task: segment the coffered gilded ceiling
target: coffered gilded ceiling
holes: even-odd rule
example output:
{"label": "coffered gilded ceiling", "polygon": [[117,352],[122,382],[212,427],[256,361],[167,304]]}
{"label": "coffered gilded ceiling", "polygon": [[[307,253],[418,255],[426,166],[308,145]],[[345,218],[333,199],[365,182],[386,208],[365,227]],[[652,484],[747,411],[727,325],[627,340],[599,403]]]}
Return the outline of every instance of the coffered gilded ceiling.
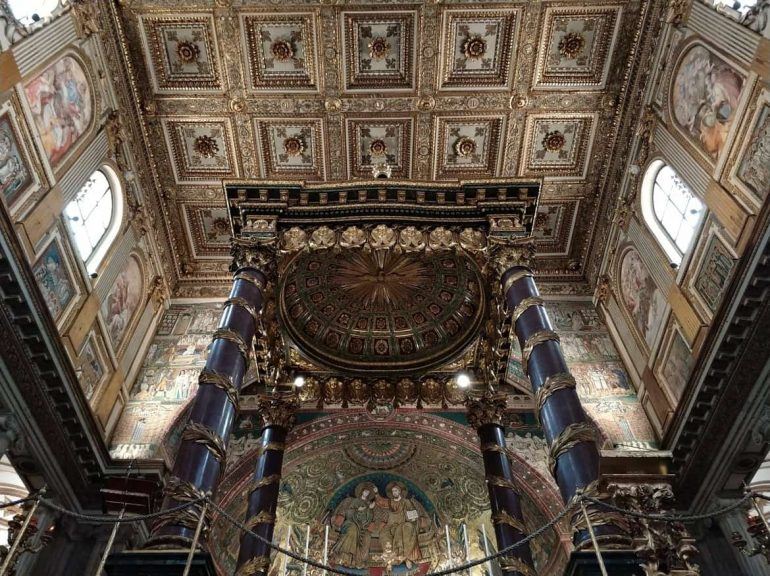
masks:
{"label": "coffered gilded ceiling", "polygon": [[151,149],[167,208],[164,213],[171,236],[181,295],[204,294],[227,284],[228,252],[221,217],[224,212],[223,179],[327,181],[369,178],[372,165],[387,161],[395,178],[444,181],[515,177],[543,179],[541,201],[534,236],[539,248],[537,264],[542,281],[583,280],[608,164],[615,149],[630,71],[638,70],[631,55],[646,54],[637,43],[644,2],[506,2],[347,2],[340,0],[261,2],[222,0],[197,4],[181,0],[127,0],[119,3],[119,13]]}

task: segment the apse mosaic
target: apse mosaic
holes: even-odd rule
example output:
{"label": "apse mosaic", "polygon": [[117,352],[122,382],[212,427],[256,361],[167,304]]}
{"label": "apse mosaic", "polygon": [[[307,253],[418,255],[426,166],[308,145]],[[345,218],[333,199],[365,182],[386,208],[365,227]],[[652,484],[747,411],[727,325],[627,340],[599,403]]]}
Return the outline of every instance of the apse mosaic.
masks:
{"label": "apse mosaic", "polygon": [[242,25],[248,47],[247,56],[252,89],[317,91],[315,44],[315,15],[311,13],[298,13],[296,14],[274,14],[246,15],[242,16]]}
{"label": "apse mosaic", "polygon": [[440,89],[462,89],[472,86],[479,89],[503,89],[510,84],[510,69],[513,56],[513,42],[516,31],[518,12],[514,10],[448,10],[444,12],[443,29],[445,52],[443,56],[440,84]]}
{"label": "apse mosaic", "polygon": [[10,114],[11,113],[0,114],[0,196],[9,207],[16,203],[33,182],[33,177],[22,150],[19,136]]}
{"label": "apse mosaic", "polygon": [[[398,411],[392,420],[377,423],[356,411],[334,416],[321,417],[295,428],[290,437],[283,467],[274,540],[298,552],[322,560],[325,547],[330,564],[352,568],[362,576],[383,576],[387,574],[419,574],[457,564],[497,550],[488,507],[489,503],[475,431],[435,415]],[[222,505],[237,518],[245,518],[246,495],[253,472],[254,451],[243,456],[228,472],[221,487]],[[523,463],[516,469],[532,480],[523,499],[529,528],[543,525],[550,514],[548,493],[557,499],[556,490]],[[229,524],[219,521],[213,526],[211,540],[223,543],[215,559],[221,573],[231,573],[237,556],[239,535]],[[552,530],[532,543],[538,567],[559,564],[558,535]],[[303,565],[277,555],[270,571],[299,574]],[[473,568],[473,576],[482,576],[489,567]]]}
{"label": "apse mosaic", "polygon": [[221,304],[199,304],[195,305],[173,305],[163,314],[157,333],[150,346],[123,413],[112,438],[110,453],[115,459],[169,458],[161,449],[165,436],[175,418],[183,409],[189,398],[196,392],[198,376],[205,363],[209,346],[221,314]]}
{"label": "apse mosaic", "polygon": [[346,89],[351,91],[374,90],[412,90],[415,86],[414,58],[415,54],[416,27],[418,19],[417,13],[413,11],[407,12],[389,11],[384,13],[372,12],[342,12],[345,52],[346,56],[344,73]]}
{"label": "apse mosaic", "polygon": [[156,91],[161,92],[180,90],[222,90],[214,36],[213,18],[207,14],[195,17],[179,17],[169,16],[141,18],[142,28],[148,42],[150,67]]}
{"label": "apse mosaic", "polygon": [[558,89],[570,86],[599,89],[604,86],[610,62],[609,55],[619,21],[619,6],[604,6],[603,7],[569,8],[547,7],[545,14],[544,32],[541,39],[533,87],[537,89]]}
{"label": "apse mosaic", "polygon": [[724,60],[700,44],[695,44],[688,49],[680,60],[671,84],[671,111],[676,124],[697,148],[713,161],[717,160],[721,152],[725,148],[730,131],[737,114],[745,78]]}
{"label": "apse mosaic", "polygon": [[770,195],[770,104],[766,103],[760,107],[749,142],[748,146],[739,165],[738,172],[738,177],[752,192],[762,204]]}
{"label": "apse mosaic", "polygon": [[[594,420],[608,440],[620,449],[625,447],[642,448],[655,448],[656,438],[618,352],[596,310],[590,302],[574,302],[549,300],[545,306],[556,331],[560,336],[562,350],[570,370],[577,382],[579,397],[589,416]],[[514,350],[509,361],[506,379],[530,387],[522,371],[518,341],[514,339]]]}
{"label": "apse mosaic", "polygon": [[438,117],[436,121],[437,125],[437,146],[442,151],[436,171],[437,178],[455,178],[468,176],[492,177],[497,173],[500,159],[500,140],[505,124],[504,117],[485,117],[476,115],[471,117]]}
{"label": "apse mosaic", "polygon": [[58,165],[89,127],[93,116],[93,99],[88,78],[80,62],[74,56],[66,55],[52,64],[23,87],[27,100],[45,152],[52,166]]}

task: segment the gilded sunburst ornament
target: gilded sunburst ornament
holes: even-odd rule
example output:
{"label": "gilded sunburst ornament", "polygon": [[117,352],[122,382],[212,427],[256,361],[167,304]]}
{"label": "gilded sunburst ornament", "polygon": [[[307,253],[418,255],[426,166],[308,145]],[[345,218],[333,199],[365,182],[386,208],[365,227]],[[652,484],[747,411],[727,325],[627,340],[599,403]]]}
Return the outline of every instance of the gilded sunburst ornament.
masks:
{"label": "gilded sunburst ornament", "polygon": [[352,253],[349,259],[337,265],[335,283],[366,308],[375,307],[381,309],[389,307],[393,308],[411,301],[415,293],[424,288],[430,277],[427,269],[423,262],[404,254],[395,254],[389,251],[377,250],[378,251]]}
{"label": "gilded sunburst ornament", "polygon": [[215,138],[208,135],[201,135],[196,138],[193,144],[194,151],[205,158],[214,158],[219,151],[219,147]]}
{"label": "gilded sunburst ornament", "polygon": [[564,35],[560,41],[558,47],[560,54],[569,59],[576,59],[585,46],[585,39],[580,33],[571,32]]}

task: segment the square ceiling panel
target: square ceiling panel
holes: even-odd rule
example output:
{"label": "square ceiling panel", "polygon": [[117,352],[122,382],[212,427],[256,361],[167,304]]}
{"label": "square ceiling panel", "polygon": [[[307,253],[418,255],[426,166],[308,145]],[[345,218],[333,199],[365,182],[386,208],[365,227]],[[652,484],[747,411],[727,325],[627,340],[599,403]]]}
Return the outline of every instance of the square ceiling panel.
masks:
{"label": "square ceiling panel", "polygon": [[250,89],[258,90],[318,91],[317,59],[315,49],[316,44],[315,17],[314,13],[293,13],[291,14],[242,15],[242,26],[246,39],[247,55],[247,65],[250,75]]}
{"label": "square ceiling panel", "polygon": [[520,165],[521,175],[532,176],[547,176],[552,179],[577,179],[585,177],[588,166],[587,162],[593,143],[597,114],[582,112],[555,114],[532,114],[527,117],[523,156],[524,160]]}
{"label": "square ceiling panel", "polygon": [[580,8],[550,7],[546,9],[543,28],[533,84],[535,89],[548,90],[561,90],[572,87],[583,90],[588,89],[602,89],[606,82],[610,60],[610,55],[616,38],[619,25],[621,9],[618,5]]}
{"label": "square ceiling panel", "polygon": [[436,179],[460,179],[468,177],[492,177],[498,174],[500,157],[500,138],[504,130],[505,116],[468,116],[466,117],[437,117],[436,122],[436,133],[435,137],[437,157],[435,175]]}
{"label": "square ceiling panel", "polygon": [[190,119],[186,120],[172,120],[164,119],[163,126],[173,160],[172,165],[175,177],[177,183],[218,183],[223,178],[239,176],[234,157],[234,144],[229,118],[207,120]]}
{"label": "square ceiling panel", "polygon": [[145,52],[155,91],[159,93],[165,93],[190,90],[203,91],[222,91],[222,85],[220,75],[213,20],[210,14],[186,17],[170,16],[150,16],[141,18],[141,28]]}
{"label": "square ceiling panel", "polygon": [[418,18],[416,11],[401,12],[393,11],[390,12],[342,12],[342,21],[345,87],[346,91],[412,91],[415,87],[415,55],[416,29]]}
{"label": "square ceiling panel", "polygon": [[501,90],[509,87],[518,14],[518,10],[446,10],[443,18],[441,75],[439,82],[441,90]]}
{"label": "square ceiling panel", "polygon": [[324,179],[325,171],[323,153],[323,123],[321,119],[294,119],[280,120],[261,118],[255,120],[257,137],[264,161],[263,170],[268,178],[300,178],[306,180]]}
{"label": "square ceiling panel", "polygon": [[210,203],[184,203],[182,206],[184,219],[189,240],[195,257],[205,259],[218,259],[229,253],[231,232],[227,207]]}
{"label": "square ceiling panel", "polygon": [[392,176],[396,178],[408,178],[411,174],[411,154],[413,131],[413,119],[409,117],[389,118],[368,118],[350,118],[346,119],[349,156],[348,174],[355,177],[372,178],[372,166],[381,163],[387,163],[392,169]]}

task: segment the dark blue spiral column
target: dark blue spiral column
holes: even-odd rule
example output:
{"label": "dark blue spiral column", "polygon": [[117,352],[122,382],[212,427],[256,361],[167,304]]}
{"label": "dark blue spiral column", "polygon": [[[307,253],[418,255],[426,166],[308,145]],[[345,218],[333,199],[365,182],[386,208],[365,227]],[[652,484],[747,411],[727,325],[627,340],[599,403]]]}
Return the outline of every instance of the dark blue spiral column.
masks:
{"label": "dark blue spiral column", "polygon": [[[297,395],[286,395],[264,396],[258,399],[257,407],[262,419],[261,441],[253,479],[248,499],[248,505],[245,523],[249,528],[268,542],[272,541],[277,508],[282,465],[285,448],[286,436],[295,423],[295,412],[299,405]],[[244,532],[241,537],[236,576],[266,575],[270,564],[270,547],[262,540],[249,533]]]}
{"label": "dark blue spiral column", "polygon": [[[271,243],[243,240],[233,240],[233,259],[234,283],[215,333],[206,364],[199,377],[199,385],[188,422],[183,430],[172,473],[167,480],[162,510],[166,510],[215,492],[225,469],[226,446],[237,413],[239,393],[252,351],[267,283],[267,271],[274,263],[274,251]],[[152,535],[146,547],[173,549],[190,547],[200,514],[201,504],[164,515],[153,527]]]}
{"label": "dark blue spiral column", "polygon": [[[502,272],[501,279],[503,295],[511,318],[512,327],[521,346],[523,371],[528,375],[535,397],[536,407],[545,436],[550,448],[550,467],[566,504],[583,490],[597,496],[600,455],[593,426],[588,420],[577,393],[575,379],[571,374],[563,356],[558,335],[554,330],[538,291],[531,269],[524,266],[513,266]],[[608,543],[623,539],[622,531],[611,523],[611,514],[590,507],[590,517],[598,538]],[[573,516],[573,526],[576,530],[575,543],[578,548],[590,543],[584,516],[579,512]]]}
{"label": "dark blue spiral column", "polygon": [[[511,464],[506,452],[505,435],[502,419],[506,406],[506,395],[489,392],[479,398],[471,398],[467,400],[468,411],[467,416],[469,424],[476,428],[479,438],[490,502],[492,522],[494,526],[498,550],[504,549],[524,539],[526,535],[519,494],[515,485]],[[500,558],[500,565],[504,576],[537,576],[529,546],[526,542]]]}

